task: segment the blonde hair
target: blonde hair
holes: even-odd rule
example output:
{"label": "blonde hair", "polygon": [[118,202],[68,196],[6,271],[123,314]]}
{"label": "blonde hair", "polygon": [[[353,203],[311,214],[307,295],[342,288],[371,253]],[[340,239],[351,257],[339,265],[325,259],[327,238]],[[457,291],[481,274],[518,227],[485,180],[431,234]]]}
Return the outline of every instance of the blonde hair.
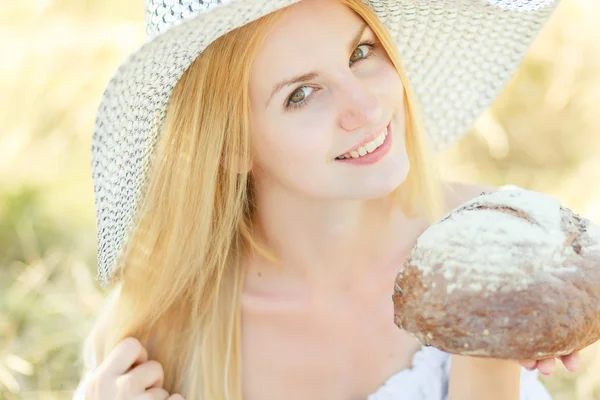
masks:
{"label": "blonde hair", "polygon": [[[253,186],[248,173],[239,173],[239,166],[250,163],[249,114],[249,69],[257,50],[284,10],[280,10],[231,32],[214,42],[194,61],[178,83],[171,96],[163,133],[157,147],[151,178],[138,215],[136,230],[129,239],[121,260],[123,267],[117,271],[121,282],[110,302],[109,320],[100,329],[100,320],[88,337],[87,352],[95,350],[98,363],[125,337],[134,336],[145,345],[151,358],[163,364],[165,376],[164,386],[167,391],[181,393],[188,399],[221,400],[242,400],[240,339],[241,325],[240,297],[244,278],[243,268],[238,268],[241,255],[248,249],[258,247],[252,238]],[[341,1],[364,19],[378,37],[397,69],[406,87],[405,104],[407,127],[406,144],[411,166],[407,179],[394,193],[404,210],[411,214],[422,213],[432,221],[443,213],[442,183],[437,174],[432,153],[420,128],[415,99],[395,46],[386,29],[368,7],[359,0]]]}

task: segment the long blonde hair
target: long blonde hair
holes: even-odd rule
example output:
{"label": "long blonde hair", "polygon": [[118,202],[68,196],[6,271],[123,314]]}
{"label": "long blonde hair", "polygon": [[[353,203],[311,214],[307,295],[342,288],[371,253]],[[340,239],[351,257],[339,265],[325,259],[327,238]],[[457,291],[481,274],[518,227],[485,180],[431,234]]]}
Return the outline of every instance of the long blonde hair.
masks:
{"label": "long blonde hair", "polygon": [[[223,400],[242,400],[240,339],[241,325],[240,297],[244,278],[243,268],[238,268],[240,257],[246,249],[258,247],[252,238],[253,199],[252,182],[248,173],[239,173],[240,164],[247,165],[250,159],[249,118],[249,70],[257,50],[284,10],[280,10],[231,32],[214,42],[194,61],[178,83],[171,96],[162,135],[157,147],[151,177],[140,209],[137,228],[129,239],[121,260],[122,268],[118,270],[119,285],[106,309],[101,336],[98,332],[101,318],[88,337],[86,352],[95,351],[98,363],[126,336],[136,337],[147,347],[150,357],[163,365],[165,376],[164,386],[167,391],[182,393],[186,399]],[[437,174],[431,149],[420,129],[414,95],[394,44],[386,29],[368,7],[359,0],[341,1],[364,19],[378,37],[397,69],[405,85],[406,143],[411,168],[407,179],[394,194],[405,211],[412,214],[422,212],[432,221],[443,213],[442,183]]]}

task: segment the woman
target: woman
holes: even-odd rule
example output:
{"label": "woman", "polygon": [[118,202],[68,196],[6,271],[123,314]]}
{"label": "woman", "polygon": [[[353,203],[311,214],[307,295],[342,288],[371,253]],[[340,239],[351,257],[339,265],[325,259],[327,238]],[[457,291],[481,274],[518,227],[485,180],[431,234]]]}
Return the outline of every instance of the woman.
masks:
{"label": "woman", "polygon": [[[147,4],[149,41],[124,64],[110,82],[102,100],[93,143],[93,167],[99,231],[99,277],[103,283],[114,282],[116,286],[86,345],[89,370],[76,395],[93,399],[186,399],[222,400],[309,399],[548,399],[548,394],[537,379],[537,370],[550,373],[556,361],[490,360],[453,356],[421,345],[394,325],[391,295],[396,272],[420,232],[444,213],[491,187],[443,183],[437,176],[432,151],[457,139],[494,98],[553,9],[550,1],[475,2],[411,1],[307,0],[248,0],[208,5],[203,1],[166,1]],[[569,369],[576,369],[576,353],[562,360]]]}

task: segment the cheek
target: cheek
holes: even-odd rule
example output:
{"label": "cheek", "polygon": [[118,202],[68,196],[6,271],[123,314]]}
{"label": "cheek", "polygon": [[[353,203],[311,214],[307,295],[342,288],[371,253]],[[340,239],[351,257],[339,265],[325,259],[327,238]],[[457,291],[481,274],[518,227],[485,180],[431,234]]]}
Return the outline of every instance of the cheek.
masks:
{"label": "cheek", "polygon": [[303,118],[302,123],[288,120],[285,127],[271,126],[263,130],[263,134],[259,134],[254,136],[255,146],[256,162],[277,175],[296,174],[326,166],[326,158],[329,153],[331,144],[323,122],[320,118]]}
{"label": "cheek", "polygon": [[391,61],[389,59],[382,63],[378,72],[376,81],[372,83],[377,86],[377,92],[386,94],[392,101],[402,103],[404,92],[404,86],[401,79]]}

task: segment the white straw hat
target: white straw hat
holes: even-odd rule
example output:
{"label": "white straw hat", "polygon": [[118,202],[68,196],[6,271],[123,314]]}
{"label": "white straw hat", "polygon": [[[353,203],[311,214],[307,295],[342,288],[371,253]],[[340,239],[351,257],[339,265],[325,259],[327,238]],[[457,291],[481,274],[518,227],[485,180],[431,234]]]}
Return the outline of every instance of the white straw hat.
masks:
{"label": "white straw hat", "polygon": [[[98,241],[98,278],[104,286],[108,283],[126,239],[130,232],[139,200],[144,190],[153,153],[165,116],[168,100],[176,83],[195,58],[214,40],[230,31],[276,10],[292,5],[296,0],[146,0],[146,23],[147,41],[120,66],[106,88],[101,100],[92,141],[92,169],[97,217]],[[482,111],[489,106],[515,71],[538,33],[559,2],[552,0],[362,0],[368,4],[387,28],[395,41],[418,100],[426,133],[436,151],[449,145],[465,134]]]}

